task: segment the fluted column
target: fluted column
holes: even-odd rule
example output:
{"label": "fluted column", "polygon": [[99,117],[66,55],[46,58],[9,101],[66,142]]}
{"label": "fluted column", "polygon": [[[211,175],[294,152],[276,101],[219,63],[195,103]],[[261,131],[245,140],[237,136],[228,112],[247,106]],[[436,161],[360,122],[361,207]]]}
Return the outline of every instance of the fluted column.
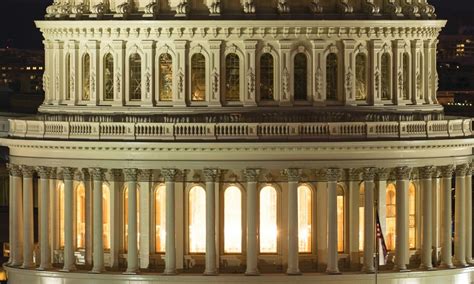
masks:
{"label": "fluted column", "polygon": [[175,184],[176,176],[178,173],[178,169],[163,169],[161,172],[165,179],[165,183],[166,189],[165,193],[166,197],[166,240],[165,263],[165,267],[164,274],[168,275],[172,275],[177,273],[176,268],[176,242],[175,221],[176,223],[175,214]]}
{"label": "fluted column", "polygon": [[73,202],[74,198],[73,189],[73,181],[75,169],[66,167],[62,169],[63,176],[64,182],[64,206],[63,204],[64,212],[64,265],[62,271],[69,272],[75,270],[75,260],[74,251],[73,234],[74,214],[73,210],[74,206]]}
{"label": "fluted column", "polygon": [[138,220],[139,224],[139,249],[139,269],[147,269],[150,264],[150,214],[151,216],[150,207],[150,193],[152,170],[139,170],[138,174],[139,188],[139,195],[138,193],[139,201],[138,200],[139,206],[138,207],[140,219]]}
{"label": "fluted column", "polygon": [[365,168],[363,172],[364,188],[364,260],[363,271],[367,273],[373,273],[375,270],[374,263],[375,241],[375,230],[374,226],[375,222],[374,205],[374,200],[375,183],[374,181],[376,172],[376,168]]}
{"label": "fluted column", "polygon": [[466,212],[465,222],[466,226],[466,262],[471,265],[474,264],[472,257],[472,220],[472,164],[470,164],[467,171],[466,176],[465,204]]}
{"label": "fluted column", "polygon": [[455,196],[455,214],[454,249],[454,265],[463,267],[467,266],[466,259],[466,253],[465,248],[466,243],[466,239],[465,210],[466,212],[465,204],[465,179],[468,168],[467,164],[457,165],[455,172],[456,173]]}
{"label": "fluted column", "polygon": [[247,264],[245,275],[251,276],[254,275],[259,275],[258,264],[257,232],[257,206],[257,184],[258,178],[260,171],[259,169],[246,169],[244,173],[247,183],[247,245],[246,266]]}
{"label": "fluted column", "polygon": [[216,263],[216,242],[215,215],[215,184],[217,175],[219,171],[216,169],[205,169],[204,173],[206,180],[206,241],[205,270],[204,275],[217,275],[218,273]]}
{"label": "fluted column", "polygon": [[22,253],[23,249],[22,242],[22,211],[22,172],[20,167],[16,165],[9,164],[10,177],[11,181],[10,188],[10,194],[12,194],[12,202],[10,205],[12,209],[12,214],[10,217],[12,226],[10,228],[11,232],[10,247],[11,260],[10,265],[13,266],[20,266],[23,262],[23,255]]}
{"label": "fluted column", "polygon": [[284,171],[284,175],[286,175],[288,179],[288,245],[288,260],[287,275],[297,275],[301,274],[299,269],[298,246],[298,184],[300,177],[301,173],[300,169],[291,168]]}
{"label": "fluted column", "polygon": [[138,257],[137,234],[137,179],[138,169],[125,169],[124,171],[125,181],[127,182],[128,190],[128,240],[127,247],[128,245],[127,258],[127,268],[125,274],[136,274],[138,271]]}
{"label": "fluted column", "polygon": [[451,195],[452,185],[452,176],[454,169],[452,165],[441,167],[442,184],[441,193],[441,229],[442,227],[441,236],[441,263],[440,267],[445,268],[453,268],[452,257],[452,219],[451,221],[452,207]]}
{"label": "fluted column", "polygon": [[432,199],[432,221],[433,225],[432,236],[432,245],[433,249],[432,256],[432,263],[437,264],[440,260],[438,253],[438,249],[441,247],[440,236],[441,227],[440,222],[440,211],[441,205],[440,201],[441,183],[440,184],[441,168],[435,168],[437,169],[433,172],[432,181],[433,194]]}
{"label": "fluted column", "polygon": [[93,180],[93,264],[92,273],[101,273],[104,269],[104,257],[103,234],[103,190],[102,186],[103,180],[104,170],[100,168],[92,168],[91,173]]}
{"label": "fluted column", "polygon": [[327,213],[328,239],[328,262],[326,272],[329,274],[339,274],[338,263],[338,254],[337,243],[338,239],[337,222],[337,182],[341,174],[340,169],[334,168],[328,168],[327,171],[327,197],[328,209]]}
{"label": "fluted column", "polygon": [[50,179],[50,168],[44,167],[38,167],[37,171],[40,178],[39,189],[39,195],[41,200],[39,209],[40,221],[39,223],[40,227],[39,233],[40,249],[41,262],[40,263],[39,270],[46,270],[52,267],[51,263],[51,259],[50,228],[49,217],[50,203],[50,191],[49,187]]}
{"label": "fluted column", "polygon": [[359,195],[361,176],[361,170],[357,168],[352,168],[347,171],[348,181],[348,211],[348,220],[347,224],[349,235],[348,245],[348,250],[350,259],[350,263],[351,269],[355,270],[360,269],[360,253],[359,246],[360,242],[359,233],[359,211],[360,193]]}
{"label": "fluted column", "polygon": [[396,181],[396,236],[396,254],[395,265],[394,270],[401,271],[406,271],[409,255],[408,229],[409,225],[408,204],[408,194],[409,180],[411,172],[411,168],[407,167],[399,167],[395,169]]}
{"label": "fluted column", "polygon": [[119,214],[119,208],[122,201],[122,196],[120,193],[123,187],[123,183],[122,170],[118,169],[113,169],[109,171],[110,183],[110,209],[109,213],[110,219],[110,266],[113,268],[118,268],[119,264],[120,238],[120,236],[123,232],[120,227],[120,223],[123,217],[123,216]]}
{"label": "fluted column", "polygon": [[387,181],[390,175],[391,169],[387,168],[378,168],[376,172],[375,180],[377,196],[377,207],[381,230],[384,236],[387,236],[386,219],[387,214],[386,203]]}
{"label": "fluted column", "polygon": [[33,180],[34,168],[29,166],[22,166],[23,182],[23,231],[24,235],[23,246],[23,261],[22,268],[31,268],[35,266],[33,259],[34,244],[33,205]]}
{"label": "fluted column", "polygon": [[432,181],[432,175],[435,169],[433,166],[425,166],[427,167],[420,168],[419,171],[421,181],[422,199],[422,248],[421,263],[420,268],[422,269],[429,270],[433,269],[432,262],[432,198],[433,194]]}

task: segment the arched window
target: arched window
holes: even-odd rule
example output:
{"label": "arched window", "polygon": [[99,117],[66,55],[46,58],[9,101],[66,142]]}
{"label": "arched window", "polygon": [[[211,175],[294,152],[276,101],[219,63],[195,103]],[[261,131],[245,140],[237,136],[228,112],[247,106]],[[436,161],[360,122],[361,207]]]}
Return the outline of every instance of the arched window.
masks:
{"label": "arched window", "polygon": [[277,240],[278,236],[277,219],[277,192],[275,188],[271,186],[267,186],[262,188],[260,192],[260,226],[259,230],[260,251],[262,253],[277,253]]}
{"label": "arched window", "polygon": [[168,53],[163,53],[159,58],[159,101],[172,101],[173,87],[173,64],[171,55]]}
{"label": "arched window", "polygon": [[364,183],[362,182],[359,187],[359,251],[363,251],[364,249],[364,238],[365,210],[365,190]]}
{"label": "arched window", "polygon": [[[123,202],[124,214],[123,216],[124,220],[124,228],[123,226],[124,232],[124,247],[125,251],[128,251],[128,187],[126,186],[123,193],[124,195],[123,199],[124,203]],[[137,246],[139,246],[139,234],[140,230],[139,226],[140,222],[139,223],[140,218],[139,213],[139,188],[138,185],[136,191],[137,206],[136,204],[137,212]]]}
{"label": "arched window", "polygon": [[58,209],[59,221],[58,219],[59,225],[58,223],[59,231],[59,244],[60,248],[64,248],[65,241],[65,237],[64,235],[65,231],[64,216],[65,212],[64,201],[65,203],[64,194],[64,184],[65,183],[61,182],[58,185],[57,189],[58,197]]}
{"label": "arched window", "polygon": [[386,186],[386,234],[385,238],[386,244],[388,250],[395,250],[396,226],[396,189],[393,183]]}
{"label": "arched window", "polygon": [[103,245],[105,250],[110,250],[110,190],[109,186],[105,183],[104,182],[102,186],[103,194],[103,225]]}
{"label": "arched window", "polygon": [[65,99],[70,101],[71,97],[71,57],[69,53],[66,56],[66,62],[65,71],[66,75],[65,79],[66,85],[66,94]]}
{"label": "arched window", "polygon": [[137,52],[129,56],[129,97],[130,101],[140,101],[142,94],[142,63],[141,56]]}
{"label": "arched window", "polygon": [[206,193],[204,189],[199,186],[194,186],[189,192],[189,253],[205,253],[206,247]]}
{"label": "arched window", "polygon": [[154,208],[155,212],[155,252],[160,253],[164,253],[166,246],[166,188],[163,184],[156,187],[154,194],[154,200],[155,204]]}
{"label": "arched window", "polygon": [[191,100],[197,102],[206,100],[206,60],[203,54],[197,53],[192,56],[191,61]]}
{"label": "arched window", "polygon": [[382,57],[381,58],[381,84],[382,100],[390,100],[391,98],[391,79],[390,81],[391,75],[391,70],[390,55],[387,53],[383,53]]}
{"label": "arched window", "polygon": [[356,57],[356,92],[355,96],[356,100],[362,101],[366,101],[367,99],[368,88],[367,79],[367,57],[364,53],[359,53]]}
{"label": "arched window", "polygon": [[225,77],[225,101],[240,101],[240,60],[238,55],[234,53],[231,53],[226,56],[226,63],[225,67],[226,72]]}
{"label": "arched window", "polygon": [[415,185],[411,182],[410,181],[409,188],[409,219],[409,245],[410,249],[415,249],[416,245],[416,190]]}
{"label": "arched window", "polygon": [[91,77],[91,63],[90,56],[87,52],[83,57],[82,72],[82,101],[86,101],[90,100],[91,86],[90,75]]}
{"label": "arched window", "polygon": [[75,195],[76,207],[76,244],[77,248],[85,248],[85,242],[86,220],[86,211],[85,213],[86,205],[85,188],[83,183],[80,183],[76,188],[75,192],[76,196]]}
{"label": "arched window", "polygon": [[104,71],[103,69],[104,83],[103,89],[104,95],[104,101],[112,101],[114,98],[114,59],[112,54],[108,53],[104,58]]}
{"label": "arched window", "polygon": [[409,86],[409,74],[410,70],[409,63],[409,57],[408,53],[404,53],[403,56],[403,98],[404,100],[408,100],[410,99]]}
{"label": "arched window", "polygon": [[302,185],[298,187],[298,219],[299,253],[312,253],[312,193],[311,189],[306,185]]}
{"label": "arched window", "polygon": [[303,101],[307,100],[308,89],[307,82],[307,75],[308,71],[307,56],[303,53],[297,53],[294,58],[294,99],[298,101]]}
{"label": "arched window", "polygon": [[329,53],[326,59],[326,99],[329,100],[337,100],[338,98],[338,59],[336,54],[334,53]]}
{"label": "arched window", "polygon": [[345,201],[344,198],[344,190],[342,186],[338,184],[337,189],[337,219],[338,241],[337,245],[338,249],[338,252],[343,252],[344,250],[344,219],[345,212],[344,205]]}
{"label": "arched window", "polygon": [[268,53],[264,53],[260,58],[260,97],[261,101],[270,101],[274,100],[274,60],[272,55]]}
{"label": "arched window", "polygon": [[230,186],[225,190],[224,195],[224,253],[242,253],[242,195],[241,191],[238,187],[234,186]]}

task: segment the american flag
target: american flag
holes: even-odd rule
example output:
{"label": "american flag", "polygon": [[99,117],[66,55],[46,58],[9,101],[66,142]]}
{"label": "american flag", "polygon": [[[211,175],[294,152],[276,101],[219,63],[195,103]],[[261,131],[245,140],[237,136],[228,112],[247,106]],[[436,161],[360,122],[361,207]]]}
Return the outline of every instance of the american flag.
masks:
{"label": "american flag", "polygon": [[380,222],[378,211],[376,209],[376,233],[378,252],[378,259],[379,265],[386,265],[387,261],[387,257],[388,253],[384,238],[383,233]]}

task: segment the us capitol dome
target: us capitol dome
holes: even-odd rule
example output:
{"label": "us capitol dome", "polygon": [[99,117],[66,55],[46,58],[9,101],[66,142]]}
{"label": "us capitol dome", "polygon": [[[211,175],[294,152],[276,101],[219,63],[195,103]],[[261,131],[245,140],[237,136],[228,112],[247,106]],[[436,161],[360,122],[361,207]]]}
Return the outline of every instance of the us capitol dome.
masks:
{"label": "us capitol dome", "polygon": [[[472,236],[472,149],[474,145],[472,119],[446,117],[436,98],[437,85],[436,58],[437,38],[446,21],[436,19],[435,8],[423,0],[57,0],[47,8],[44,20],[35,22],[43,34],[45,47],[44,100],[36,117],[10,120],[9,138],[0,139],[0,144],[9,148],[10,195],[10,260],[5,266],[11,283],[185,283],[202,282],[225,283],[370,283],[377,269],[379,283],[469,283],[474,280]],[[36,242],[33,210],[38,205],[38,242]],[[387,254],[380,253],[380,236],[384,238]]]}

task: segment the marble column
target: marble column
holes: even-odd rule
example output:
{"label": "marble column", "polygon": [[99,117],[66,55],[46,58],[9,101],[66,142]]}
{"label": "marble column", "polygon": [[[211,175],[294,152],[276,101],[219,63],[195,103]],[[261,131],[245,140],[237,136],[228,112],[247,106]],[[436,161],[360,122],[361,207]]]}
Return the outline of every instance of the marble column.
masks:
{"label": "marble column", "polygon": [[394,270],[399,271],[407,271],[407,264],[409,260],[409,243],[408,239],[409,235],[408,229],[409,227],[408,198],[409,180],[411,172],[411,168],[407,167],[399,167],[395,168],[396,184],[396,250],[396,254]]}
{"label": "marble column", "polygon": [[40,178],[39,187],[39,195],[41,200],[39,209],[40,221],[39,223],[40,227],[39,233],[40,249],[41,262],[40,263],[39,270],[47,270],[52,267],[51,262],[51,255],[50,232],[50,220],[49,216],[50,206],[50,190],[49,186],[50,182],[50,168],[44,167],[38,167],[37,171]]}
{"label": "marble column", "polygon": [[93,266],[91,272],[96,273],[100,273],[104,271],[104,259],[103,230],[103,190],[102,185],[103,181],[104,169],[98,168],[92,168],[91,173],[93,180]]}
{"label": "marble column", "polygon": [[456,173],[455,196],[455,220],[454,243],[454,263],[456,266],[463,267],[467,266],[466,259],[466,237],[465,210],[466,212],[465,204],[466,206],[465,197],[465,183],[466,185],[465,179],[468,168],[468,164],[457,165],[455,172]]}
{"label": "marble column", "polygon": [[204,275],[217,275],[218,273],[216,262],[216,237],[215,214],[215,185],[216,179],[218,175],[218,169],[204,169],[204,175],[206,179],[206,243],[205,268]]}
{"label": "marble column", "polygon": [[166,211],[166,242],[165,261],[165,265],[164,274],[169,275],[173,275],[177,273],[176,266],[176,232],[175,228],[176,224],[175,211],[175,185],[176,177],[179,172],[177,169],[164,169],[160,172],[164,177],[165,181]]}
{"label": "marble column", "polygon": [[120,240],[121,234],[123,234],[120,224],[123,217],[119,213],[119,208],[122,201],[123,178],[122,174],[122,170],[118,169],[111,169],[109,173],[110,181],[110,209],[109,213],[110,219],[110,267],[115,269],[119,267]]}
{"label": "marble column", "polygon": [[420,269],[429,270],[433,269],[432,262],[432,206],[432,198],[433,194],[432,181],[432,176],[435,169],[433,166],[427,166],[419,169],[419,176],[421,185],[422,197],[422,245],[421,262]]}
{"label": "marble column", "polygon": [[316,239],[317,257],[317,261],[318,271],[324,271],[327,269],[328,257],[328,206],[327,201],[328,197],[327,182],[327,169],[319,169],[314,171],[314,175],[316,180],[316,195],[317,193],[316,202],[316,214],[318,222],[316,224]]}
{"label": "marble column", "polygon": [[334,168],[328,168],[327,171],[327,200],[328,208],[327,215],[328,237],[328,262],[326,272],[329,274],[340,274],[338,266],[338,251],[337,244],[338,240],[337,221],[337,182],[341,174],[340,169]]}
{"label": "marble column", "polygon": [[76,180],[79,185],[82,180],[85,192],[85,252],[85,259],[87,265],[92,265],[93,259],[93,224],[93,206],[92,202],[93,198],[93,194],[91,174],[88,169],[83,169],[80,171],[76,171]]}
{"label": "marble column", "polygon": [[363,174],[364,186],[364,260],[363,271],[367,273],[374,273],[375,271],[374,261],[375,243],[375,216],[374,212],[375,206],[375,183],[374,181],[376,172],[376,168],[364,168]]}
{"label": "marble column", "polygon": [[23,205],[22,200],[22,172],[20,167],[16,165],[9,164],[9,169],[11,178],[10,191],[12,195],[13,202],[11,204],[12,210],[12,214],[10,218],[12,222],[11,231],[12,235],[10,241],[11,266],[18,266],[22,265],[23,261],[23,243],[22,235],[23,219],[22,215],[23,211],[22,209]]}
{"label": "marble column", "polygon": [[466,179],[465,202],[466,214],[465,218],[466,230],[466,263],[472,265],[474,262],[472,256],[472,240],[473,242],[472,233],[472,177],[472,164],[469,165],[466,175]]}
{"label": "marble column", "polygon": [[433,249],[432,256],[432,263],[436,264],[439,263],[440,259],[438,252],[440,247],[441,247],[440,242],[440,232],[441,228],[440,221],[440,210],[441,206],[440,201],[440,191],[441,185],[440,181],[441,171],[438,167],[434,172],[432,178],[432,186],[433,190],[432,203],[432,222],[433,226],[432,235],[432,245]]}
{"label": "marble column", "polygon": [[138,169],[125,169],[124,171],[125,181],[127,182],[128,190],[128,242],[127,244],[128,248],[127,255],[127,268],[125,274],[135,274],[139,271],[138,264],[138,256],[137,233],[137,179]]}
{"label": "marble column", "polygon": [[139,201],[139,221],[138,219],[139,224],[138,229],[139,227],[139,269],[147,269],[150,264],[150,218],[151,214],[150,209],[150,192],[152,172],[151,170],[139,170],[138,174],[139,188],[139,195],[138,193]]}
{"label": "marble column", "polygon": [[440,268],[454,268],[452,261],[452,222],[451,218],[452,210],[452,201],[451,197],[452,185],[452,175],[455,168],[451,165],[447,166],[441,167],[441,222],[441,263]]}
{"label": "marble column", "polygon": [[258,178],[260,171],[259,169],[247,169],[243,172],[247,182],[247,240],[246,268],[245,275],[252,276],[259,275],[258,264],[258,258],[257,235],[258,228],[257,219],[257,200],[258,196],[257,191],[257,186]]}
{"label": "marble column", "polygon": [[284,171],[284,175],[286,175],[288,179],[288,245],[288,260],[287,275],[297,275],[301,274],[299,267],[298,225],[298,184],[300,177],[301,173],[300,169],[291,168]]}
{"label": "marble column", "polygon": [[349,179],[348,184],[348,200],[349,198],[348,207],[348,220],[347,225],[350,238],[349,237],[348,244],[349,244],[348,248],[350,260],[350,265],[352,270],[356,270],[360,269],[360,253],[359,246],[360,242],[359,233],[359,213],[360,193],[361,169],[350,169],[346,172]]}
{"label": "marble column", "polygon": [[64,212],[64,263],[62,271],[66,272],[75,271],[75,262],[73,237],[74,211],[73,213],[74,207],[73,201],[74,199],[73,178],[74,178],[75,169],[67,167],[62,169],[62,173],[64,181],[64,206],[63,204]]}
{"label": "marble column", "polygon": [[33,208],[34,204],[33,199],[33,182],[34,168],[29,166],[21,166],[23,177],[23,232],[24,236],[23,243],[23,261],[22,268],[33,268],[35,265],[33,258],[34,246],[34,227],[33,220],[34,222]]}

